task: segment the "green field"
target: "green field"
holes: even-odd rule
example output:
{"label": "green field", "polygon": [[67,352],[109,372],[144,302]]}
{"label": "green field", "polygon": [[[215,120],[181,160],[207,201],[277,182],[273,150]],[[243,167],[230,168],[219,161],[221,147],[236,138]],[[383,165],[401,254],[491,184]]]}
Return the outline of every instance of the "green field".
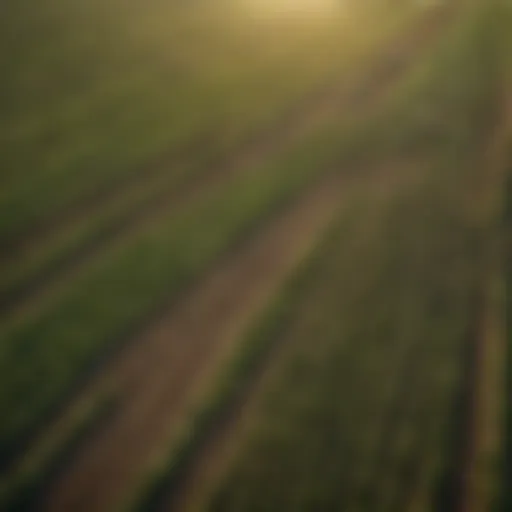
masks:
{"label": "green field", "polygon": [[432,4],[378,0],[352,4],[282,0],[269,4],[238,0],[183,2],[120,0],[7,2],[0,9],[0,47],[5,77],[0,86],[0,445],[0,510],[104,511],[117,510],[481,512],[509,511],[512,450],[510,331],[508,320],[511,137],[512,133],[512,10],[504,1],[462,0]]}

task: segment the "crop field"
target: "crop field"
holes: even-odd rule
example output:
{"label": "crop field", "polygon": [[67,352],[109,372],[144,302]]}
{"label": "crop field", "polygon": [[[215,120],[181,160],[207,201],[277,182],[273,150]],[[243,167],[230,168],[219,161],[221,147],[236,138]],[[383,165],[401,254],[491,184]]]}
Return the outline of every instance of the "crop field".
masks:
{"label": "crop field", "polygon": [[378,0],[226,0],[182,2],[175,0],[7,0],[0,6],[0,51],[3,73],[0,96],[0,511],[78,512],[144,511],[225,512],[512,512],[512,339],[510,290],[512,276],[512,5],[504,0],[460,0],[429,2]]}

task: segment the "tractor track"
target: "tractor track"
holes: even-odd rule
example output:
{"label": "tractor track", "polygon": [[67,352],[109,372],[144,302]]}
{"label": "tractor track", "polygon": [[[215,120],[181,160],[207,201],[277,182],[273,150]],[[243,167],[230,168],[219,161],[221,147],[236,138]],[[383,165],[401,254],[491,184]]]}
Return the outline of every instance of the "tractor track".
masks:
{"label": "tractor track", "polygon": [[[291,329],[277,339],[244,379],[242,386],[237,388],[232,397],[219,413],[212,427],[202,433],[193,454],[179,470],[179,475],[167,487],[164,494],[158,497],[157,503],[154,509],[163,512],[195,512],[203,509],[206,504],[202,501],[211,494],[212,489],[224,473],[235,456],[250,427],[252,416],[273,377],[279,370],[283,360],[287,356],[286,351],[292,347],[295,324]],[[359,191],[369,196],[393,194],[398,188],[414,186],[417,177],[411,172],[411,162],[397,159],[388,162],[380,163],[368,169],[360,183]],[[365,180],[372,182],[369,186]]]}
{"label": "tractor track", "polygon": [[137,475],[159,448],[168,442],[169,426],[180,424],[192,399],[222,364],[246,326],[278,290],[286,278],[305,256],[341,207],[340,200],[347,177],[342,173],[335,173],[283,212],[228,258],[189,293],[174,311],[128,347],[106,372],[103,378],[115,378],[115,386],[122,389],[121,405],[112,419],[99,427],[97,433],[87,440],[50,491],[48,497],[48,510],[107,510],[130,486],[138,481]]}

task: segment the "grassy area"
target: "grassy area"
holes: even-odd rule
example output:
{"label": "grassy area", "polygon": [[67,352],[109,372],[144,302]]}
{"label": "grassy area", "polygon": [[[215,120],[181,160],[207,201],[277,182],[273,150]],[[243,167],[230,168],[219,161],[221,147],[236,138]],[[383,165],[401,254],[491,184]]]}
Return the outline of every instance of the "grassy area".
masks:
{"label": "grassy area", "polygon": [[[290,147],[273,149],[263,163],[246,166],[175,211],[168,198],[208,177],[213,166],[279,125],[279,121],[313,101],[359,62],[362,69],[372,47],[402,27],[405,18],[389,16],[371,38],[344,21],[255,20],[231,9],[194,9],[175,3],[150,2],[144,6],[125,0],[74,2],[47,0],[29,8],[28,0],[10,1],[1,8],[0,47],[10,79],[1,83],[0,153],[4,164],[0,178],[0,304],[32,292],[48,277],[49,286],[59,269],[97,244],[100,251],[36,307],[3,322],[0,338],[0,470],[21,459],[28,440],[72,397],[78,386],[110,356],[204,276],[208,269],[335,167],[362,162],[411,160],[410,174],[387,189],[384,177],[362,179],[343,215],[239,344],[240,350],[197,414],[146,478],[129,507],[151,511],[182,483],[201,449],[213,439],[268,365],[271,371],[251,410],[251,427],[232,466],[209,503],[211,510],[349,510],[455,510],[462,455],[473,315],[477,307],[487,228],[479,216],[479,190],[485,153],[501,107],[505,21],[494,3],[468,2],[432,53],[427,52],[381,103],[356,122],[333,115],[321,128],[299,136]],[[64,467],[74,451],[116,405],[116,396],[90,405],[61,438],[48,441],[47,449],[0,482],[0,509],[30,509],[47,483]],[[108,244],[118,226],[134,226],[139,215],[160,201],[163,208],[118,243]],[[504,480],[510,479],[510,435],[504,450]],[[358,22],[374,28],[375,20],[364,16]],[[507,433],[511,430],[511,410],[507,411]],[[511,500],[505,490],[503,511]]]}

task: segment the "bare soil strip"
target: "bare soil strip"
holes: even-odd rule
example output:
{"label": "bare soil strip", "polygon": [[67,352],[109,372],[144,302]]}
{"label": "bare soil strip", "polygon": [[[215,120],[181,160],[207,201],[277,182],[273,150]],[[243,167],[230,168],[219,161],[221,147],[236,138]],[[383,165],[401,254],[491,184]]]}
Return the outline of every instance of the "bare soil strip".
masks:
{"label": "bare soil strip", "polygon": [[123,390],[124,401],[118,412],[83,447],[49,494],[48,510],[107,510],[137,479],[146,462],[169,439],[169,426],[186,416],[190,399],[215,369],[219,367],[250,320],[276,292],[286,277],[308,252],[340,207],[346,175],[336,173],[292,206],[222,264],[186,297],[170,316],[151,328],[137,343],[131,345],[106,373],[99,387],[109,387],[109,378],[115,377],[114,386]]}
{"label": "bare soil strip", "polygon": [[[254,169],[272,155],[283,151],[322,125],[343,115],[347,124],[354,115],[361,115],[361,109],[370,109],[375,100],[420,56],[420,50],[431,42],[450,18],[448,10],[427,15],[414,29],[400,35],[388,45],[375,54],[349,78],[327,84],[322,90],[313,92],[300,104],[294,107],[269,130],[250,139],[232,154],[221,158],[210,166],[207,172],[194,172],[189,179],[171,191],[162,190],[156,197],[152,197],[116,220],[45,268],[37,275],[0,297],[0,320],[5,319],[12,323],[20,322],[46,304],[85,267],[106,250],[122,243],[165,215],[179,214],[183,207],[199,200],[214,189],[219,188],[240,171]],[[63,216],[62,224],[37,234],[23,250],[30,251],[42,244],[48,246],[64,231],[72,230],[97,208],[100,208],[125,190],[113,190],[111,194],[80,211],[80,215]],[[176,157],[165,164],[165,158],[156,166],[160,170],[191,164],[186,161],[194,157],[190,147],[188,157],[183,156],[176,162]],[[152,173],[140,172],[146,179],[150,179]],[[195,148],[195,152],[201,152],[201,148]]]}
{"label": "bare soil strip", "polygon": [[506,351],[503,321],[503,297],[501,296],[500,273],[499,267],[493,266],[489,271],[486,278],[480,340],[479,347],[475,350],[480,368],[475,376],[476,381],[473,398],[474,403],[473,420],[474,426],[469,425],[469,432],[473,437],[473,444],[468,450],[467,465],[464,478],[465,488],[461,495],[460,512],[485,512],[491,510],[498,495],[499,475],[499,456],[503,434],[501,427],[501,420],[504,404],[503,395],[500,391],[504,388],[504,355]]}
{"label": "bare soil strip", "polygon": [[[252,419],[260,401],[264,395],[276,372],[280,371],[283,360],[287,358],[287,350],[293,342],[295,329],[300,329],[300,320],[293,328],[273,345],[272,349],[256,367],[247,382],[246,386],[237,392],[236,400],[229,404],[229,410],[223,411],[222,418],[211,431],[207,432],[201,441],[195,456],[184,469],[179,482],[168,490],[168,494],[162,500],[159,510],[168,511],[198,512],[203,511],[207,501],[234,458],[250,429]],[[367,198],[385,197],[414,184],[419,175],[416,168],[410,162],[397,161],[387,162],[369,170],[359,184],[357,195],[363,194]]]}

